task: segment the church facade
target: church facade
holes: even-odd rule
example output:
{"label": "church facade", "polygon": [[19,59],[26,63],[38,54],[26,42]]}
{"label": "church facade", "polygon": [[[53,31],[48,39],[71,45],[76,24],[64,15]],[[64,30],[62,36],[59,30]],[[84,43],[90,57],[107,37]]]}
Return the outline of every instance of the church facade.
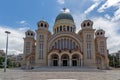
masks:
{"label": "church facade", "polygon": [[57,66],[55,67],[61,66],[65,66],[90,67],[102,68],[107,68],[109,65],[109,61],[107,53],[107,42],[106,44],[107,37],[105,37],[105,32],[103,29],[95,30],[93,27],[93,21],[89,20],[84,20],[81,24],[81,31],[80,29],[78,33],[76,33],[76,26],[74,22],[74,20],[71,14],[65,11],[59,13],[56,18],[55,21],[53,28],[53,33],[52,33],[48,30],[49,26],[49,24],[44,20],[42,20],[37,23],[37,27],[36,34],[31,30],[26,31],[25,34],[26,35],[24,39],[24,51],[23,66],[30,68],[30,67],[49,66]]}

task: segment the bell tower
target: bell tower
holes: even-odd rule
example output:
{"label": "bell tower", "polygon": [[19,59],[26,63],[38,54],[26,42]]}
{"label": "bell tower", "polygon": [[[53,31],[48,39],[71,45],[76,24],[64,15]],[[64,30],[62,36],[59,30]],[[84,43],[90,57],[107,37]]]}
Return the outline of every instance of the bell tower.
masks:
{"label": "bell tower", "polygon": [[48,30],[49,25],[46,21],[42,20],[37,23],[38,29],[36,31],[36,35],[37,33],[36,38],[36,53],[35,58],[36,66],[46,66],[47,64],[47,43],[48,45],[47,41],[50,34],[50,32]]}
{"label": "bell tower", "polygon": [[28,56],[32,54],[35,54],[35,38],[34,40],[35,33],[33,31],[29,30],[25,32],[25,38],[23,38],[24,40],[24,54],[23,58],[24,56],[23,60],[24,60],[23,66],[26,65],[27,65],[27,58],[26,60],[27,56]]}
{"label": "bell tower", "polygon": [[104,63],[103,64],[104,68],[108,68],[109,66],[109,61],[107,51],[107,44],[106,46],[107,42],[106,44],[107,37],[105,37],[105,31],[102,29],[100,29],[96,31],[95,36],[96,36],[95,39],[96,49],[97,53],[99,53],[104,59]]}
{"label": "bell tower", "polygon": [[83,57],[84,61],[84,66],[88,66],[95,67],[95,48],[94,39],[94,35],[95,29],[93,29],[93,22],[90,20],[86,20],[82,22],[81,26],[82,30],[81,29],[81,34],[83,41],[83,53],[84,59]]}

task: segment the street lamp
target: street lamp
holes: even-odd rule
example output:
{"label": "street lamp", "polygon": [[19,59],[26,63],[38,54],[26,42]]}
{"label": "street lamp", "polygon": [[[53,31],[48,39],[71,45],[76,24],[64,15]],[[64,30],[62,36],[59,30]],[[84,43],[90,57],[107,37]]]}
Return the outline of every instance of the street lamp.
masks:
{"label": "street lamp", "polygon": [[7,58],[8,46],[8,34],[10,34],[10,32],[9,31],[5,31],[5,32],[7,35],[6,48],[5,60],[4,65],[4,72],[6,72],[7,62]]}

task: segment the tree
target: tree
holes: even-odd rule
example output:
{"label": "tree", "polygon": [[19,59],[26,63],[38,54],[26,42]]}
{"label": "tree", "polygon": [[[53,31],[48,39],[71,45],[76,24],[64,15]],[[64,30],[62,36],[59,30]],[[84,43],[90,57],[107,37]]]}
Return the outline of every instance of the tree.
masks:
{"label": "tree", "polygon": [[[16,67],[16,62],[11,63],[13,62],[12,61],[9,57],[7,60],[7,68]],[[0,56],[0,68],[3,68],[4,66],[4,64],[3,64],[5,60],[5,57],[4,56]]]}
{"label": "tree", "polygon": [[120,65],[119,62],[119,61],[116,56],[108,54],[110,55],[108,55],[109,61],[109,65],[112,67],[116,67]]}
{"label": "tree", "polygon": [[3,65],[4,61],[4,57],[2,56],[0,56],[0,68],[1,68],[5,67]]}

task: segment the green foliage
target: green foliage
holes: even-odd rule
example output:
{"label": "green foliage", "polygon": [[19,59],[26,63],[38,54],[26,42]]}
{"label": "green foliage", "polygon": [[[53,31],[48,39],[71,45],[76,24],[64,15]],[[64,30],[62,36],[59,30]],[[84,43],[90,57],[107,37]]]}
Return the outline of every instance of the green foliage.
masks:
{"label": "green foliage", "polygon": [[3,68],[4,57],[0,56],[0,68]]}
{"label": "green foliage", "polygon": [[119,60],[115,57],[117,56],[113,56],[109,54],[108,56],[109,60],[109,65],[112,67],[118,67],[120,64]]}
{"label": "green foliage", "polygon": [[[8,58],[7,61],[7,68],[17,67],[17,63]],[[1,56],[0,57],[0,68],[3,68],[4,67],[3,62],[4,64],[5,57]]]}

